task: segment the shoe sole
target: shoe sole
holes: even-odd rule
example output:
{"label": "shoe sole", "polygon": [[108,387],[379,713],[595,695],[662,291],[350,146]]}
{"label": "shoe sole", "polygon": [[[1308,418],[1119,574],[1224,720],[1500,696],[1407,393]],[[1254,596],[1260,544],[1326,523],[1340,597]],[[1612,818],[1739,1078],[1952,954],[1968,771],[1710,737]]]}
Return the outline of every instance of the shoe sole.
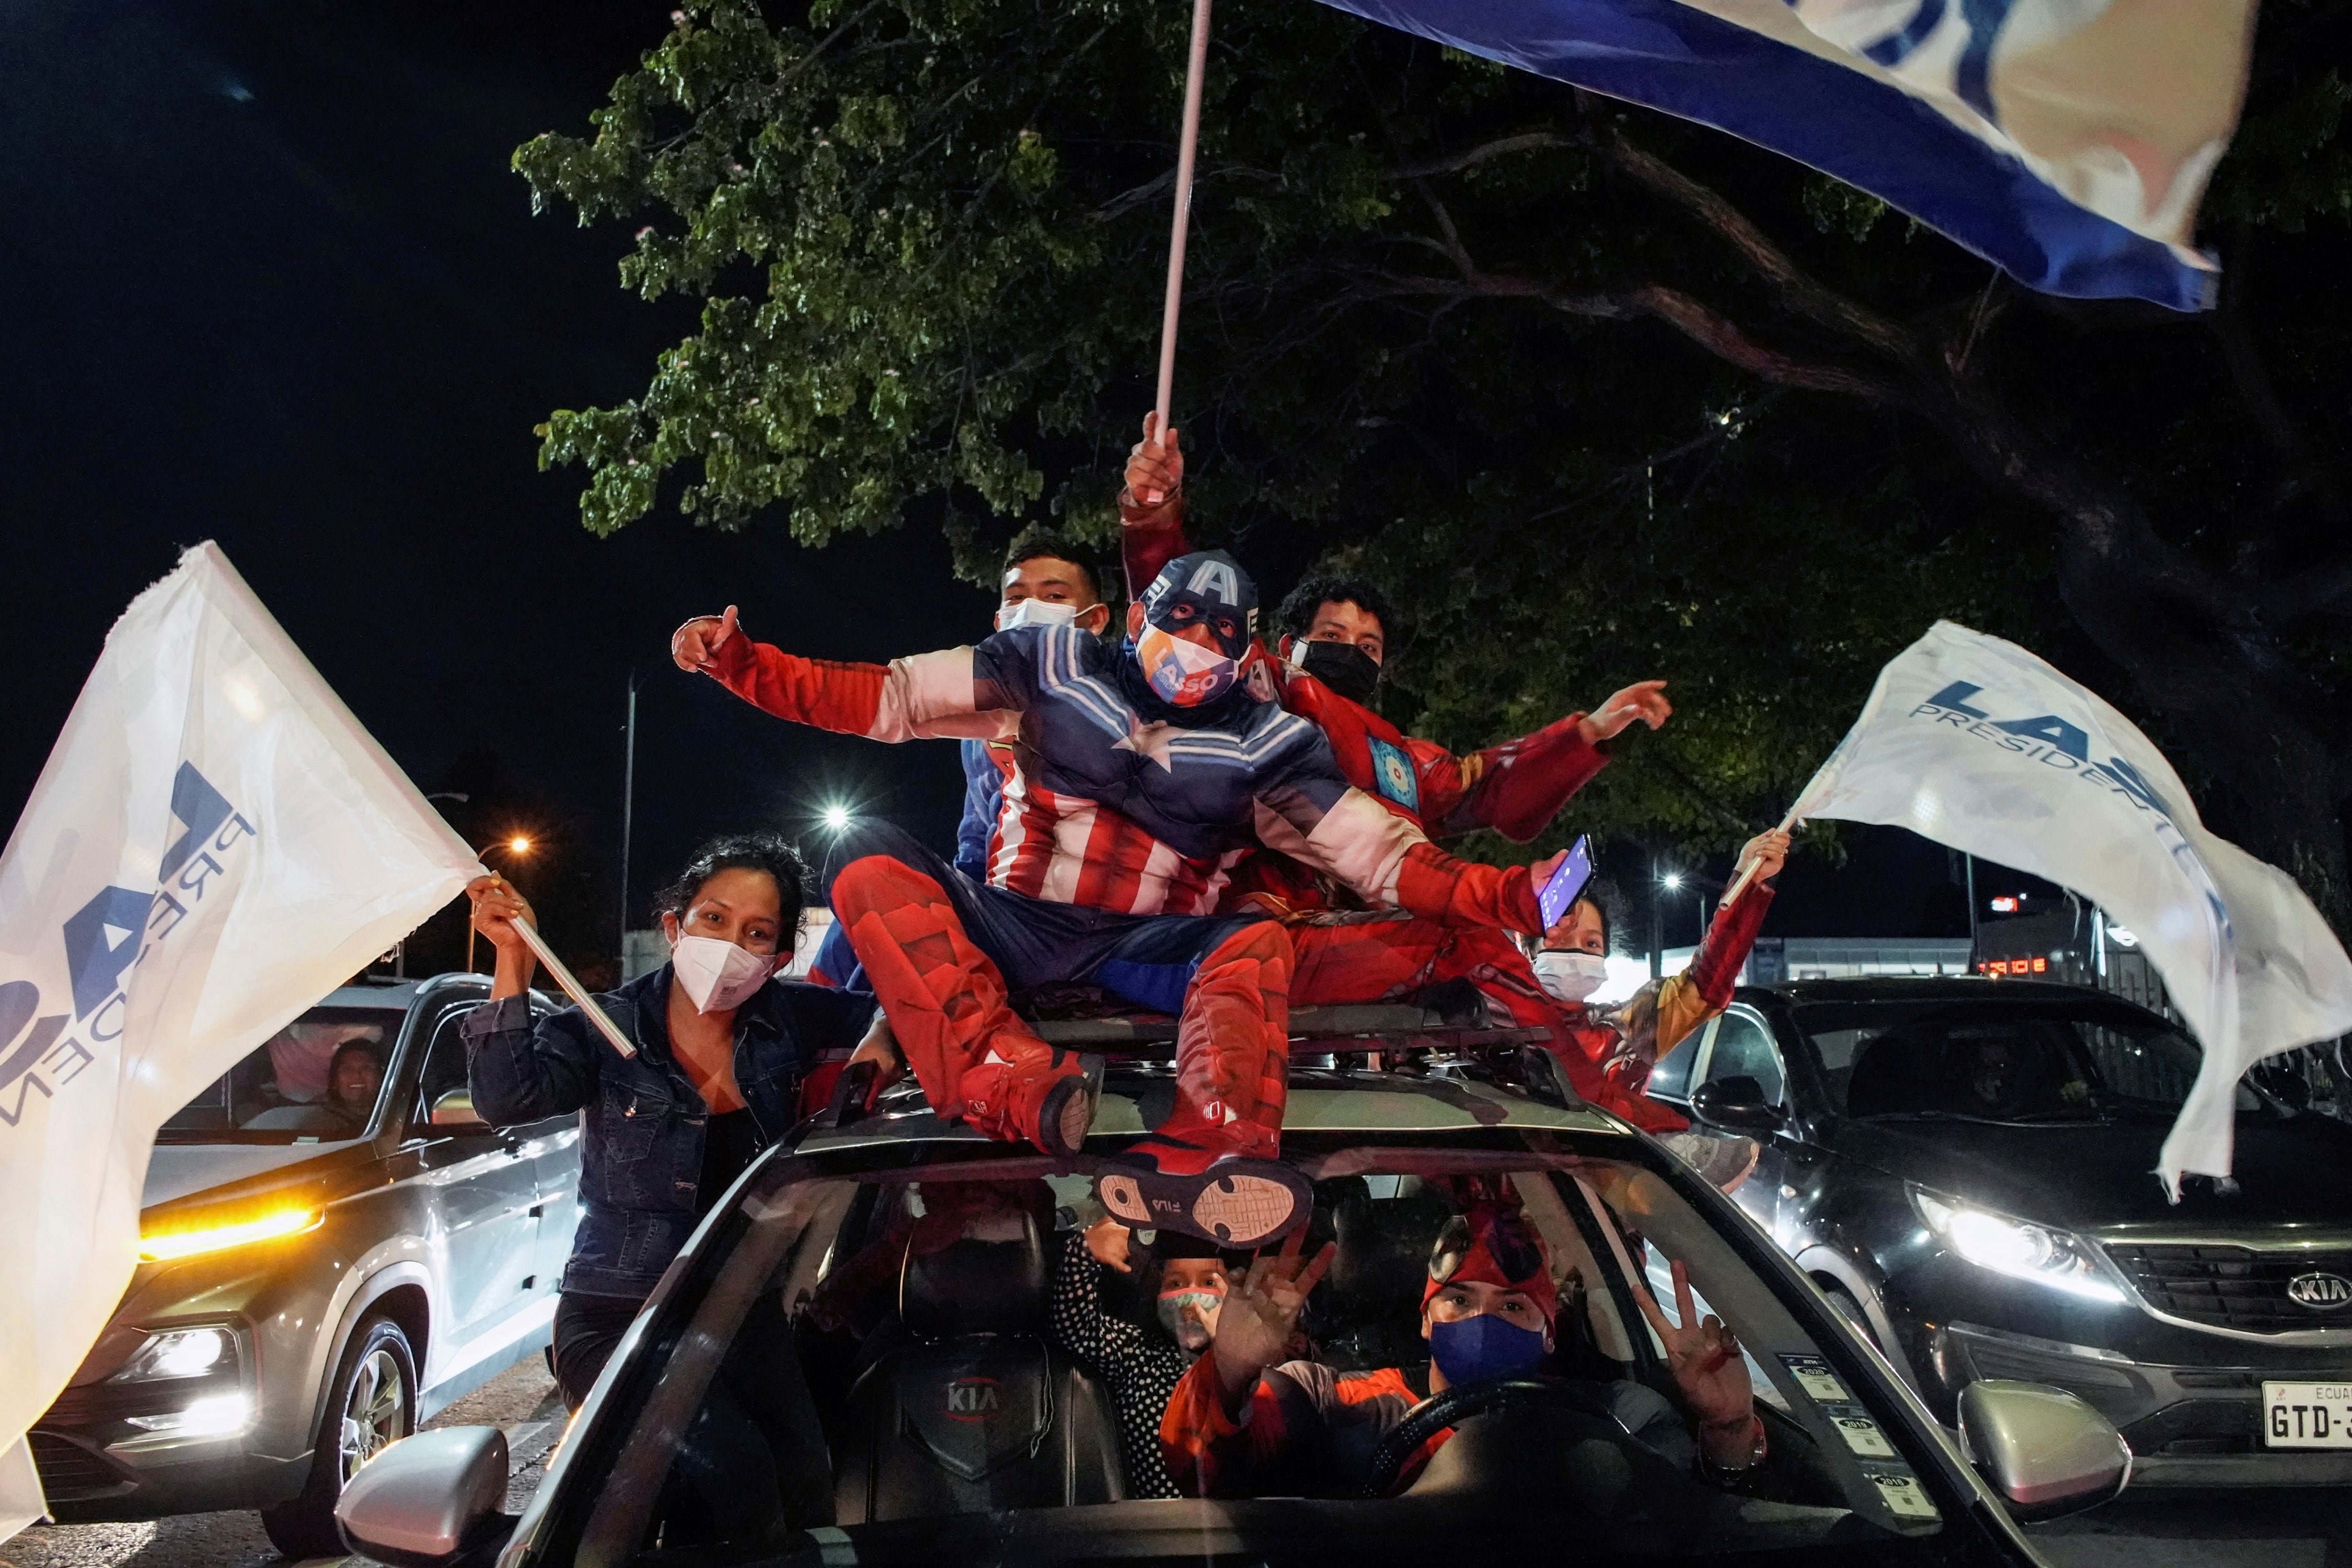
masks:
{"label": "shoe sole", "polygon": [[1050,1089],[1039,1112],[1039,1131],[1053,1134],[1053,1144],[1040,1137],[1040,1147],[1055,1158],[1070,1158],[1079,1153],[1094,1120],[1098,1104],[1097,1068],[1096,1074],[1086,1073],[1064,1079]]}
{"label": "shoe sole", "polygon": [[1138,1172],[1107,1174],[1097,1178],[1097,1195],[1108,1211],[1138,1228],[1171,1228],[1237,1249],[1255,1247],[1289,1229],[1307,1214],[1312,1191],[1298,1174],[1274,1162],[1234,1160],[1192,1177]]}

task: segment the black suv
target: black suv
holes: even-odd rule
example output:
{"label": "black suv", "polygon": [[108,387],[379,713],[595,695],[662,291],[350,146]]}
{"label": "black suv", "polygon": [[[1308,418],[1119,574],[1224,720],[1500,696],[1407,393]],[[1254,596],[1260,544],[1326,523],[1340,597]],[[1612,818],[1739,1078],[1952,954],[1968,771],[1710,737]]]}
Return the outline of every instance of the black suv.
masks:
{"label": "black suv", "polygon": [[1744,1131],[1764,1145],[1758,1168],[1735,1198],[1948,1419],[1959,1390],[1979,1379],[2023,1379],[2072,1390],[2109,1415],[2133,1446],[2143,1483],[2341,1485],[2352,1481],[2352,1126],[2239,1089],[2232,1179],[2189,1178],[2176,1206],[2154,1175],[2158,1151],[2200,1064],[2196,1043],[2158,1015],[2092,989],[2036,982],[1957,977],[1798,982],[1742,990],[1727,1013],[1659,1063],[1649,1093],[1715,1129]]}

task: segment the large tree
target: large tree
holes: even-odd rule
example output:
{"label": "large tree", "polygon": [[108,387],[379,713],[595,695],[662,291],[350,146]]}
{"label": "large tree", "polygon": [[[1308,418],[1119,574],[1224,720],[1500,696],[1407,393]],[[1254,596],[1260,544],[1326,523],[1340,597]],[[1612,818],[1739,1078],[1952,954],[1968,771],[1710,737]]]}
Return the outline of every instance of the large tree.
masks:
{"label": "large tree", "polygon": [[[2352,782],[2343,660],[2352,559],[2333,457],[2346,423],[2344,216],[2352,207],[2341,8],[2276,0],[2265,19],[2246,126],[2208,209],[2229,269],[2222,308],[2205,317],[2040,300],[1857,192],[1725,137],[1444,51],[1304,0],[1225,0],[1210,66],[1178,387],[1198,532],[1235,544],[1277,581],[1328,548],[1391,583],[1414,613],[1391,714],[1443,739],[1483,742],[1654,670],[1676,682],[1678,722],[1604,779],[1583,825],[1720,844],[1784,800],[1843,725],[1876,666],[1940,615],[2026,640],[2109,692],[2184,762],[2220,825],[2297,874],[2340,923],[2351,909],[2337,805]],[[773,514],[805,544],[919,516],[947,529],[968,569],[1033,510],[1108,541],[1118,464],[1150,394],[1187,11],[1164,0],[829,0],[772,6],[692,5],[594,115],[592,137],[541,136],[515,157],[538,198],[639,226],[622,279],[646,297],[698,296],[701,319],[628,404],[552,416],[542,460],[587,466],[583,521],[609,532],[668,498],[698,522],[731,529]]]}

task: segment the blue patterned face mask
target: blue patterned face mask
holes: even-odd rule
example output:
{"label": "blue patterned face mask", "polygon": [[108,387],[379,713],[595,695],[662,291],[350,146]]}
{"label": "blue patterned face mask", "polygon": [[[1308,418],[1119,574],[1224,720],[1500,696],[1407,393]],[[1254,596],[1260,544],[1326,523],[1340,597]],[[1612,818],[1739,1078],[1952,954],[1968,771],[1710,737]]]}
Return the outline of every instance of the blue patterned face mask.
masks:
{"label": "blue patterned face mask", "polygon": [[1196,1354],[1206,1349],[1213,1336],[1224,1297],[1223,1291],[1187,1288],[1165,1291],[1157,1300],[1158,1317],[1170,1337],[1187,1352]]}
{"label": "blue patterned face mask", "polygon": [[1468,1318],[1432,1323],[1429,1340],[1433,1359],[1449,1384],[1456,1385],[1528,1373],[1541,1363],[1547,1352],[1542,1333],[1519,1327],[1491,1312]]}

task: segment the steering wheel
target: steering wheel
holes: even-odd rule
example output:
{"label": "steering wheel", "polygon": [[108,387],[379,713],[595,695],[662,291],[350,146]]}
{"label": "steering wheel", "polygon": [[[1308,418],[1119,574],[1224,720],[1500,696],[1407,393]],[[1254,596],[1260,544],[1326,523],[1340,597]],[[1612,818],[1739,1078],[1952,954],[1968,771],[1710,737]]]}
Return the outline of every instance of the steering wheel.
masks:
{"label": "steering wheel", "polygon": [[1631,1440],[1622,1425],[1594,1387],[1585,1383],[1542,1377],[1516,1377],[1487,1380],[1448,1387],[1416,1405],[1374,1448],[1358,1497],[1372,1500],[1391,1496],[1405,1463],[1432,1436],[1479,1415],[1505,1410],[1542,1408],[1563,1409],[1595,1418],[1622,1438]]}

